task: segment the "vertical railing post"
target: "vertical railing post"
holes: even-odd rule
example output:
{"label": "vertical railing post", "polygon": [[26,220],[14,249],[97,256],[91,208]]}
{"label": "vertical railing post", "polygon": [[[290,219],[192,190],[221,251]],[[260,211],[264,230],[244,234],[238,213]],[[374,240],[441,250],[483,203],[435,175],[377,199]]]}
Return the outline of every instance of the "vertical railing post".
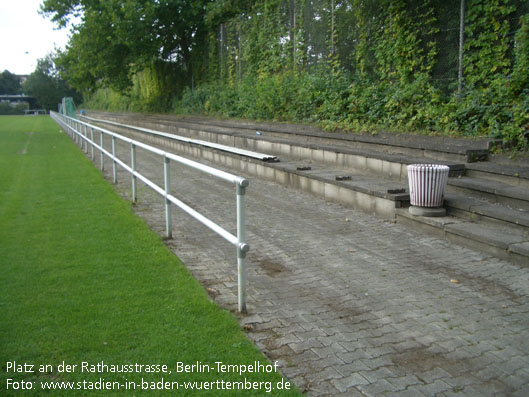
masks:
{"label": "vertical railing post", "polygon": [[94,148],[94,140],[93,127],[90,127],[91,143],[91,159],[93,160],[95,159]]}
{"label": "vertical railing post", "polygon": [[137,195],[136,176],[133,174],[136,170],[136,152],[135,150],[136,146],[135,144],[131,142],[131,158],[132,178],[132,202],[136,202],[137,200]]}
{"label": "vertical railing post", "polygon": [[249,248],[248,244],[246,244],[245,219],[245,188],[249,185],[248,180],[244,179],[237,184],[237,238],[238,242],[237,247],[237,262],[238,284],[238,311],[242,313],[246,312],[246,271],[245,262],[246,252],[248,252]]}
{"label": "vertical railing post", "polygon": [[85,125],[85,139],[86,137],[85,141],[86,149],[85,151],[87,155],[89,150],[88,148],[89,146],[88,141],[89,143],[88,136],[88,126]]}
{"label": "vertical railing post", "polygon": [[88,153],[88,143],[86,137],[87,139],[87,126],[85,125],[82,126],[84,127],[83,130],[84,131],[83,135],[85,139],[83,139],[84,147],[84,152],[87,153]]}
{"label": "vertical railing post", "polygon": [[104,155],[103,151],[104,145],[104,135],[103,131],[100,131],[100,149],[101,147],[100,154],[100,165],[101,171],[104,171]]}
{"label": "vertical railing post", "polygon": [[170,159],[164,155],[164,173],[165,195],[165,200],[166,222],[166,238],[172,238],[172,228],[171,207],[171,203],[168,198],[168,196],[170,193]]}
{"label": "vertical railing post", "polygon": [[116,184],[117,184],[117,172],[116,153],[116,138],[113,134],[112,136],[112,142],[113,170],[113,183]]}

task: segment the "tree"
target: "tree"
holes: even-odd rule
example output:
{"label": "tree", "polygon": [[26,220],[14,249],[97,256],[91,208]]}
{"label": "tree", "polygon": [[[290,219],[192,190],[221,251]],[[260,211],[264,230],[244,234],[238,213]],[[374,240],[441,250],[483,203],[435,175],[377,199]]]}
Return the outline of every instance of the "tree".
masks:
{"label": "tree", "polygon": [[65,51],[58,54],[56,61],[64,77],[72,86],[81,91],[89,91],[101,86],[115,88],[123,92],[130,86],[131,65],[133,61],[130,50],[127,45],[123,44],[117,36],[115,28],[110,16],[106,13],[98,10],[86,10],[83,17],[83,23],[77,27],[68,44]]}
{"label": "tree", "polygon": [[61,78],[58,71],[55,66],[52,56],[48,56],[39,60],[35,70],[27,79],[24,83],[24,89],[25,93],[36,98],[38,104],[43,108],[47,110],[56,110],[58,102],[59,104],[64,96],[74,97],[74,101],[81,102],[81,97],[79,93],[69,87],[65,80]]}
{"label": "tree", "polygon": [[6,70],[0,74],[0,95],[17,95],[22,93],[22,88],[20,82],[20,78]]}
{"label": "tree", "polygon": [[58,63],[69,71],[65,75],[74,87],[84,90],[96,88],[100,86],[113,88],[125,93],[130,87],[132,75],[162,62],[169,63],[176,67],[165,68],[187,76],[190,82],[194,59],[200,61],[201,48],[207,36],[206,22],[204,16],[207,4],[213,0],[167,0],[154,2],[147,0],[131,0],[124,2],[120,0],[44,0],[41,11],[60,26],[66,26],[72,16],[81,16],[81,22],[73,28],[73,34],[67,49],[59,58]]}

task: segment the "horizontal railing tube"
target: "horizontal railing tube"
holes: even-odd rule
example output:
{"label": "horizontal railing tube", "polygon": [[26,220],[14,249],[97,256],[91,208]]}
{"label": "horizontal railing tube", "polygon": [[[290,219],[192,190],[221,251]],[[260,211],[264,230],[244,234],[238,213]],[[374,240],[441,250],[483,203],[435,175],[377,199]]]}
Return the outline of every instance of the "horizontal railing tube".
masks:
{"label": "horizontal railing tube", "polygon": [[[249,183],[247,179],[226,172],[174,154],[166,152],[160,149],[115,133],[100,127],[53,112],[50,112],[51,116],[66,132],[74,141],[78,143],[88,151],[88,143],[92,149],[91,157],[94,161],[94,150],[98,150],[100,154],[100,167],[104,172],[104,156],[109,157],[113,163],[113,181],[117,182],[116,164],[120,166],[132,175],[132,200],[137,201],[137,194],[136,179],[140,180],[164,198],[166,209],[166,236],[171,237],[171,204],[175,205],[192,217],[235,246],[237,250],[238,290],[238,309],[241,313],[246,311],[246,277],[245,258],[250,246],[246,243],[245,222],[245,190]],[[236,188],[237,220],[237,236],[234,235],[177,198],[170,193],[170,168],[171,160],[180,164],[216,177],[222,180],[235,184]],[[137,146],[150,152],[161,156],[164,160],[164,188],[161,187],[137,171],[136,152]],[[131,159],[130,166],[118,158],[116,151],[116,140],[130,144],[131,150]],[[111,152],[104,149],[104,135],[111,137]],[[95,142],[94,131],[99,132],[99,144]],[[90,135],[86,132],[89,127]]]}

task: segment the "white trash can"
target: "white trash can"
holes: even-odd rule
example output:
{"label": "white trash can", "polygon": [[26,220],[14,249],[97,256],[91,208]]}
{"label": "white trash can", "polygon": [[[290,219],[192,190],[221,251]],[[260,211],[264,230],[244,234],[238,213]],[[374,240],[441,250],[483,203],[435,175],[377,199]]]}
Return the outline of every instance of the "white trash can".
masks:
{"label": "white trash can", "polygon": [[449,171],[449,167],[445,165],[431,164],[415,164],[407,166],[410,195],[410,202],[412,206],[418,207],[435,208],[442,207],[444,198],[444,194],[447,182]]}

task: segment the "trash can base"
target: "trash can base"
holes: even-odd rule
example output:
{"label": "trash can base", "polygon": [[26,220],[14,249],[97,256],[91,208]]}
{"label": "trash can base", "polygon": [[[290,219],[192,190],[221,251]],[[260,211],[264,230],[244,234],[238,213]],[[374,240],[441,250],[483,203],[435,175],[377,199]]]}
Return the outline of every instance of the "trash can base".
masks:
{"label": "trash can base", "polygon": [[441,217],[446,215],[446,209],[443,207],[428,207],[410,206],[409,209],[409,213],[415,216],[434,217]]}

